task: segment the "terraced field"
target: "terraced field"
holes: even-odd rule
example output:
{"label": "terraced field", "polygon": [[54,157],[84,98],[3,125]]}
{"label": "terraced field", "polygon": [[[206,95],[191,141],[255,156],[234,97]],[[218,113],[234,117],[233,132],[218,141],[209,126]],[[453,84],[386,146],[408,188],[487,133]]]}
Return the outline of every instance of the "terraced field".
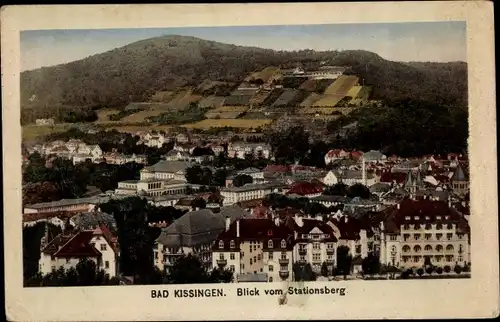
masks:
{"label": "terraced field", "polygon": [[208,129],[214,127],[225,127],[244,128],[248,129],[268,125],[272,123],[272,120],[268,119],[207,119],[196,123],[183,125],[183,127],[189,128],[204,129]]}
{"label": "terraced field", "polygon": [[118,110],[114,109],[101,109],[103,110],[98,110],[97,113],[98,118],[97,123],[105,122],[109,122],[109,116],[115,114],[119,112]]}
{"label": "terraced field", "polygon": [[244,80],[247,81],[248,81],[252,79],[261,79],[265,82],[266,82],[279,71],[279,68],[275,67],[266,67],[261,71],[253,73],[248,77]]}
{"label": "terraced field", "polygon": [[53,126],[46,126],[28,125],[22,126],[22,140],[28,141],[35,140],[46,135],[53,133],[66,131],[73,124],[65,123],[63,124],[56,124]]}
{"label": "terraced field", "polygon": [[358,77],[353,75],[341,75],[343,76],[338,77],[333,84],[332,84],[325,90],[324,94],[327,95],[342,96],[341,98],[346,97],[350,89],[353,87],[358,83]]}
{"label": "terraced field", "polygon": [[129,123],[145,122],[146,121],[148,117],[157,116],[167,111],[165,109],[157,108],[153,108],[147,110],[141,111],[125,117],[120,120],[120,122]]}

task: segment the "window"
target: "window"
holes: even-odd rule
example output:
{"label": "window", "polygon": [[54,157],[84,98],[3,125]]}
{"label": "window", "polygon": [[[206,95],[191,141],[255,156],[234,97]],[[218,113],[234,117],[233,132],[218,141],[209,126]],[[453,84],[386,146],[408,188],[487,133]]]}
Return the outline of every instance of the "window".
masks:
{"label": "window", "polygon": [[241,270],[244,270],[244,266],[245,268],[244,264],[241,264],[240,268],[241,266]]}
{"label": "window", "polygon": [[421,247],[419,245],[415,245],[417,246],[414,246],[414,252],[418,252],[417,253],[421,251]]}
{"label": "window", "polygon": [[109,261],[105,261],[105,269],[109,269]]}
{"label": "window", "polygon": [[255,264],[257,261],[257,256],[254,256],[253,260]]}
{"label": "window", "polygon": [[410,238],[410,234],[404,234],[403,237],[404,241],[406,241]]}
{"label": "window", "polygon": [[319,254],[313,254],[313,261],[320,261],[321,259],[321,255]]}
{"label": "window", "polygon": [[261,258],[261,254],[258,254],[257,257],[257,258],[260,262]]}
{"label": "window", "polygon": [[230,271],[233,272],[235,271],[235,266],[234,265],[230,265]]}
{"label": "window", "polygon": [[106,251],[106,244],[101,244],[100,247],[101,252],[102,251]]}
{"label": "window", "polygon": [[463,256],[461,255],[458,256],[458,261],[461,262],[463,261]]}
{"label": "window", "polygon": [[327,246],[328,249],[333,249],[334,248],[334,244],[332,243],[328,243]]}
{"label": "window", "polygon": [[410,216],[406,216],[405,219],[406,220],[410,220],[412,218]]}
{"label": "window", "polygon": [[390,238],[391,241],[396,241],[397,240],[397,236],[395,235],[391,235]]}
{"label": "window", "polygon": [[421,236],[420,234],[414,234],[414,238],[415,240],[419,240]]}
{"label": "window", "polygon": [[273,268],[274,270],[273,265],[269,265],[269,271],[272,272],[273,272]]}
{"label": "window", "polygon": [[[419,216],[415,216],[414,218],[415,220],[419,220]],[[417,229],[416,226],[418,225],[415,225],[416,230]]]}
{"label": "window", "polygon": [[453,227],[454,226],[450,223],[447,224],[447,229],[452,229]]}
{"label": "window", "polygon": [[287,244],[285,240],[283,239],[281,242],[281,248],[286,248],[287,246]]}
{"label": "window", "polygon": [[250,265],[252,265],[253,261],[252,262],[252,258],[250,258]]}
{"label": "window", "polygon": [[446,246],[446,251],[453,251],[454,249],[453,245],[450,244]]}
{"label": "window", "polygon": [[357,245],[356,248],[356,253],[359,254],[361,253],[361,245]]}
{"label": "window", "polygon": [[442,256],[436,256],[435,259],[436,262],[441,262]]}
{"label": "window", "polygon": [[230,253],[230,259],[233,260],[235,259],[235,254],[234,253]]}
{"label": "window", "polygon": [[432,225],[430,224],[426,224],[425,227],[426,230],[431,230],[432,229]]}
{"label": "window", "polygon": [[269,282],[273,282],[273,278],[271,277],[269,277]]}
{"label": "window", "polygon": [[52,266],[51,269],[53,271],[57,268],[54,266]]}
{"label": "window", "polygon": [[269,260],[272,260],[273,258],[273,252],[269,252]]}
{"label": "window", "polygon": [[[430,220],[430,217],[429,216],[425,216],[425,220]],[[427,228],[427,225],[426,226]]]}
{"label": "window", "polygon": [[300,256],[300,261],[305,261],[305,259],[306,261],[305,256]]}
{"label": "window", "polygon": [[432,246],[428,245],[427,244],[424,248],[424,250],[428,252],[432,251]]}
{"label": "window", "polygon": [[224,243],[221,239],[219,242],[219,248],[224,248]]}
{"label": "window", "polygon": [[453,233],[447,233],[446,237],[447,235],[447,240],[451,240],[453,236]]}
{"label": "window", "polygon": [[220,253],[219,255],[219,259],[222,260],[224,260],[224,253]]}
{"label": "window", "polygon": [[408,230],[410,226],[407,224],[406,223],[403,227],[404,230]]}
{"label": "window", "polygon": [[437,235],[436,233],[436,238],[437,240],[441,240],[442,236],[441,232],[440,234],[439,232]]}
{"label": "window", "polygon": [[394,254],[395,252],[396,254],[397,250],[396,246],[392,246],[391,250]]}
{"label": "window", "polygon": [[320,245],[321,244],[316,242],[314,243],[313,244],[313,249],[317,249],[317,250],[321,249]]}
{"label": "window", "polygon": [[436,248],[437,253],[438,252],[442,252],[443,250],[443,246],[441,245],[437,245]]}
{"label": "window", "polygon": [[432,234],[425,234],[425,240],[430,240],[432,236]]}
{"label": "window", "polygon": [[447,255],[446,257],[446,261],[449,262],[453,262],[454,258],[454,256],[452,255]]}
{"label": "window", "polygon": [[66,258],[66,263],[69,264],[70,262],[70,258]]}
{"label": "window", "polygon": [[230,243],[230,248],[235,248],[235,244],[234,240],[231,240]]}
{"label": "window", "polygon": [[273,242],[274,241],[270,240],[268,242],[268,248],[273,248],[274,246],[273,247]]}
{"label": "window", "polygon": [[420,223],[419,225],[418,223],[414,225],[414,229],[417,230],[421,228]]}
{"label": "window", "polygon": [[417,263],[420,261],[420,257],[418,256],[414,256],[414,262]]}
{"label": "window", "polygon": [[404,253],[405,251],[405,253],[410,251],[410,247],[408,245],[405,245],[405,247],[404,245],[402,249]]}

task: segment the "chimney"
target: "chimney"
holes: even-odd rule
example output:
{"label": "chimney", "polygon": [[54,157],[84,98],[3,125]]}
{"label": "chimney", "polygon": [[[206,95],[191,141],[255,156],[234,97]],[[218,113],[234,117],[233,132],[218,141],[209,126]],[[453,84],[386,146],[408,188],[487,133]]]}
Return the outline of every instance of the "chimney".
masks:
{"label": "chimney", "polygon": [[230,226],[231,220],[229,216],[226,216],[225,226],[225,230],[228,231]]}
{"label": "chimney", "polygon": [[280,221],[279,217],[276,217],[275,220],[275,224],[278,228],[280,224]]}
{"label": "chimney", "polygon": [[240,236],[240,220],[237,220],[236,223],[236,237],[239,238]]}

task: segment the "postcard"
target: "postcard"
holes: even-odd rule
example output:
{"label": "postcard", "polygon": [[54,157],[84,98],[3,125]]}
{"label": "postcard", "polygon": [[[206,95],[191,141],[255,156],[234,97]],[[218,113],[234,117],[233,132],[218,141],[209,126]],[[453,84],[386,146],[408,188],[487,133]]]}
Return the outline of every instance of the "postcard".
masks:
{"label": "postcard", "polygon": [[6,6],[1,11],[4,228],[6,311],[10,321],[248,320],[434,318],[498,317],[499,299],[496,121],[492,3],[485,2],[417,2],[254,4]]}

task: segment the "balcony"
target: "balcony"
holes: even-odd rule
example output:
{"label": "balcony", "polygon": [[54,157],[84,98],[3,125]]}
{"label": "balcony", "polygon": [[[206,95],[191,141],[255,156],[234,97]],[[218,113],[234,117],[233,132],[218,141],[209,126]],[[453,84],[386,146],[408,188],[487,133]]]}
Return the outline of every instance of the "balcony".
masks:
{"label": "balcony", "polygon": [[217,265],[222,266],[228,265],[227,264],[227,260],[225,259],[219,259],[215,262],[217,262]]}
{"label": "balcony", "polygon": [[289,276],[289,271],[281,270],[280,269],[279,274],[280,278],[285,279],[287,279]]}
{"label": "balcony", "polygon": [[334,259],[326,259],[326,264],[329,265],[333,265],[334,263]]}
{"label": "balcony", "polygon": [[287,264],[289,263],[289,259],[287,258],[280,258],[279,261],[280,264]]}
{"label": "balcony", "polygon": [[298,251],[299,255],[306,255],[307,254],[307,250],[305,249],[299,249]]}
{"label": "balcony", "polygon": [[297,262],[300,264],[306,264],[307,262],[307,260],[305,259],[299,259]]}
{"label": "balcony", "polygon": [[328,254],[334,254],[335,250],[333,249],[327,249],[326,252]]}

